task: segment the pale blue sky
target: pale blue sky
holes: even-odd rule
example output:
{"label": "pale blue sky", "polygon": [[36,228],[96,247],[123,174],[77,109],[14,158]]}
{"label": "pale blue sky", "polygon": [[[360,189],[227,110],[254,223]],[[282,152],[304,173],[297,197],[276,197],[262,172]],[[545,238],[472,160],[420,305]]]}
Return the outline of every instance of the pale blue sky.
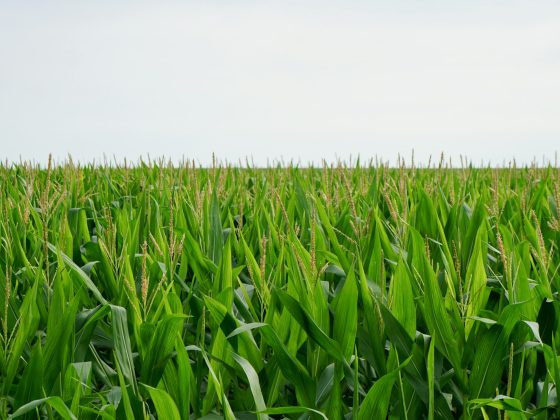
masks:
{"label": "pale blue sky", "polygon": [[414,147],[417,159],[426,159],[431,154],[468,155],[475,163],[489,159],[499,164],[514,157],[520,162],[554,155],[560,144],[560,2],[554,1],[333,1],[217,1],[213,2],[125,1],[0,1],[0,159],[45,161],[50,151],[59,159],[69,154],[84,162],[105,155],[135,159],[140,155],[188,157],[207,164],[213,151],[220,158],[235,161],[249,154],[259,164],[277,158],[307,161],[361,155],[364,160],[375,154],[394,162],[398,153],[408,156]]}

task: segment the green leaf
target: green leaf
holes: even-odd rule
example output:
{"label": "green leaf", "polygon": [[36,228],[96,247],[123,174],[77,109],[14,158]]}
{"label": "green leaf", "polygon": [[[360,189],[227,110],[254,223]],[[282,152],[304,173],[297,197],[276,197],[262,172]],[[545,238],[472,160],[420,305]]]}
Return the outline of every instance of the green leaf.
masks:
{"label": "green leaf", "polygon": [[39,311],[36,303],[37,297],[37,288],[38,282],[35,282],[33,286],[26,293],[19,311],[20,322],[16,332],[14,340],[12,343],[10,351],[7,355],[7,359],[6,376],[3,385],[3,395],[8,395],[10,391],[10,387],[18,369],[21,357],[26,343],[36,332],[39,325],[40,317]]}
{"label": "green leaf", "polygon": [[340,344],[344,358],[348,361],[354,350],[356,336],[358,317],[358,291],[354,272],[352,269],[347,276],[341,291],[335,299],[335,315],[333,336],[335,340]]}
{"label": "green leaf", "polygon": [[471,374],[469,380],[469,385],[470,395],[472,399],[485,398],[491,398],[495,393],[496,388],[500,382],[505,363],[504,361],[507,355],[508,343],[507,337],[502,326],[495,324],[491,328],[483,330],[478,340],[474,349],[474,357]]}
{"label": "green leaf", "polygon": [[435,365],[434,367],[435,360],[434,356],[435,348],[435,337],[431,337],[430,344],[428,354],[427,371],[428,377],[428,390],[429,398],[428,411],[428,420],[434,420],[435,405],[434,401],[435,401],[434,393],[435,383]]}
{"label": "green leaf", "polygon": [[339,360],[343,360],[343,355],[337,343],[326,335],[316,324],[309,313],[306,312],[298,302],[284,291],[278,289],[274,291],[284,306],[312,339],[317,342],[317,344],[333,357]]}
{"label": "green leaf", "polygon": [[466,276],[466,282],[470,285],[467,309],[466,313],[467,317],[465,324],[465,333],[468,338],[474,322],[470,317],[479,315],[480,311],[484,308],[488,299],[489,291],[486,284],[487,280],[486,272],[484,266],[483,254],[481,242],[481,236],[486,231],[483,224],[477,233],[473,248],[473,252],[469,261]]}
{"label": "green leaf", "polygon": [[400,369],[406,366],[410,360],[410,358],[408,358],[395,370],[383,376],[377,380],[367,393],[365,398],[362,403],[358,412],[358,420],[364,420],[373,418],[378,419],[386,418],[393,386],[399,374]]}
{"label": "green leaf", "polygon": [[151,387],[147,385],[143,384],[143,386],[148,392],[154,404],[157,416],[161,419],[177,420],[181,420],[181,417],[173,399],[164,391],[160,389]]}
{"label": "green leaf", "polygon": [[208,258],[209,257],[217,266],[221,260],[223,245],[223,231],[221,222],[219,206],[215,189],[212,194],[210,205],[210,231],[209,233],[210,237]]}
{"label": "green leaf", "polygon": [[155,329],[151,334],[151,339],[145,352],[145,356],[142,365],[141,380],[145,385],[156,386],[161,378],[166,364],[170,357],[173,350],[179,333],[181,332],[185,316],[183,315],[165,315],[158,323]]}
{"label": "green leaf", "polygon": [[71,260],[68,256],[63,253],[53,244],[49,243],[48,248],[54,253],[61,256],[66,265],[75,273],[76,273],[81,282],[90,290],[95,298],[102,304],[107,304],[107,302],[93,282],[86,273]]}
{"label": "green leaf", "polygon": [[260,414],[280,415],[285,414],[291,414],[310,413],[317,414],[325,420],[329,420],[325,414],[318,410],[306,407],[300,406],[285,406],[283,407],[278,407],[270,408],[264,411],[261,411]]}
{"label": "green leaf", "polygon": [[412,287],[407,270],[406,271],[405,262],[401,259],[397,265],[391,281],[389,296],[390,307],[393,314],[409,335],[413,340],[416,332],[416,314],[415,305]]}
{"label": "green leaf", "polygon": [[257,412],[257,416],[259,419],[264,418],[258,413],[266,411],[266,407],[262,393],[258,375],[254,368],[248,361],[237,354],[231,353],[234,359],[241,367],[245,373],[254,399],[255,405]]}
{"label": "green leaf", "polygon": [[112,324],[114,347],[114,352],[116,360],[121,371],[128,384],[132,386],[133,392],[138,396],[138,390],[132,353],[127,323],[127,315],[126,311],[123,307],[112,305],[110,305],[112,317]]}
{"label": "green leaf", "polygon": [[42,395],[43,376],[44,364],[41,343],[38,341],[34,349],[28,364],[24,371],[23,375],[16,390],[14,406],[16,409],[22,406],[26,403],[30,401],[41,399]]}
{"label": "green leaf", "polygon": [[22,406],[13,413],[10,417],[15,418],[32,411],[44,404],[46,404],[53,408],[64,420],[77,420],[77,418],[65,404],[61,398],[57,396],[52,396],[50,397],[44,398],[32,401]]}

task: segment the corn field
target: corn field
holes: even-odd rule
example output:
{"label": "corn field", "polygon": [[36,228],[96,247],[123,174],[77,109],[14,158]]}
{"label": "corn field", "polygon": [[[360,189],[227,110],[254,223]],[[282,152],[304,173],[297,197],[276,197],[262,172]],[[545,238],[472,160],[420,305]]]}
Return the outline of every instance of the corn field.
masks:
{"label": "corn field", "polygon": [[453,168],[445,161],[424,168],[375,164],[327,164],[315,168],[234,166],[216,163],[206,169],[189,162],[174,166],[162,160],[127,164],[79,165],[70,161],[42,168],[30,163],[0,165],[0,308],[1,316],[0,369],[0,418],[127,419],[365,419],[478,418],[483,419],[560,418],[557,395],[560,378],[560,255],[560,169],[549,167]]}

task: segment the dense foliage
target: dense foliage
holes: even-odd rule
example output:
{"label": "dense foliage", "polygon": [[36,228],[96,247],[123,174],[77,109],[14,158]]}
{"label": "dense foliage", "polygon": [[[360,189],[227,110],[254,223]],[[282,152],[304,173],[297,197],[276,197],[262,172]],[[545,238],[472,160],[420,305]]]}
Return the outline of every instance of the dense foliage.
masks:
{"label": "dense foliage", "polygon": [[287,168],[253,168],[172,166],[160,161],[129,166],[78,166],[71,162],[43,169],[27,164],[0,166],[0,303],[2,339],[0,343],[0,417],[85,419],[290,418],[452,418],[560,418],[556,395],[560,379],[560,274],[560,170],[553,168],[447,168],[443,163],[431,168],[341,165],[313,169]]}

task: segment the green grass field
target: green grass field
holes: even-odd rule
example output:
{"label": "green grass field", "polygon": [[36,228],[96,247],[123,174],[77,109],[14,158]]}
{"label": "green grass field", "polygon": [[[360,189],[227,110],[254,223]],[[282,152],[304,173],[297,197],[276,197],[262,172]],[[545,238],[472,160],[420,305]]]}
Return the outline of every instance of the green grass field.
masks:
{"label": "green grass field", "polygon": [[556,395],[560,380],[560,253],[560,170],[553,168],[448,168],[441,163],[430,169],[346,166],[334,165],[314,169],[213,167],[205,169],[151,162],[129,167],[63,165],[41,170],[28,164],[0,166],[0,303],[2,339],[0,343],[0,417],[86,419],[268,419],[488,418],[493,419],[560,418]]}

